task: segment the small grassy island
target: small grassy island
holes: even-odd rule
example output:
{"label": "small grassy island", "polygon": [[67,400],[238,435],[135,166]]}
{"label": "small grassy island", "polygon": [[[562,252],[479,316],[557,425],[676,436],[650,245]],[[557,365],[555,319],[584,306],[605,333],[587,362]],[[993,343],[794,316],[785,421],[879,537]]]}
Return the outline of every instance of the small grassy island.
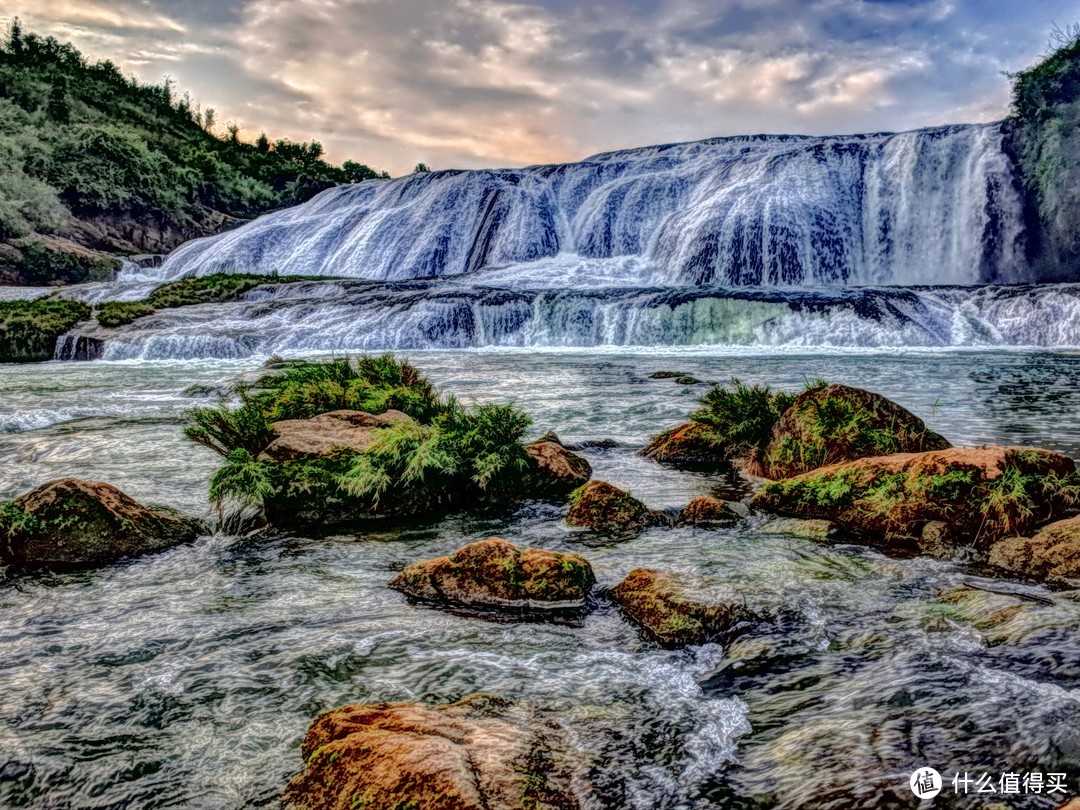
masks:
{"label": "small grassy island", "polygon": [[532,419],[511,404],[464,405],[439,391],[410,363],[388,356],[337,359],[329,362],[282,361],[281,367],[235,389],[237,401],[189,410],[188,438],[219,453],[227,461],[211,479],[210,498],[220,506],[228,501],[263,508],[272,524],[299,523],[332,524],[380,516],[412,516],[485,504],[511,504],[534,495],[563,496],[589,478],[588,464],[554,442],[524,443]]}

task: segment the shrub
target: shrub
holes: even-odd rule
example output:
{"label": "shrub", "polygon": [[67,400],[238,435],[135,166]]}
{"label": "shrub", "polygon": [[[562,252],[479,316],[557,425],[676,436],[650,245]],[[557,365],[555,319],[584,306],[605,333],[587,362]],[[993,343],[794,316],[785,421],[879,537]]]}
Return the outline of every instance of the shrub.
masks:
{"label": "shrub", "polygon": [[708,427],[710,439],[717,445],[725,448],[729,456],[740,455],[756,449],[763,449],[776,422],[796,397],[782,392],[773,392],[768,385],[746,385],[733,377],[730,388],[717,385],[712,386],[701,398],[699,408],[691,414],[691,419]]}
{"label": "shrub", "polygon": [[99,324],[104,327],[113,328],[128,324],[140,317],[153,314],[155,311],[153,307],[141,301],[134,302],[107,302],[99,305],[96,311],[96,317]]}

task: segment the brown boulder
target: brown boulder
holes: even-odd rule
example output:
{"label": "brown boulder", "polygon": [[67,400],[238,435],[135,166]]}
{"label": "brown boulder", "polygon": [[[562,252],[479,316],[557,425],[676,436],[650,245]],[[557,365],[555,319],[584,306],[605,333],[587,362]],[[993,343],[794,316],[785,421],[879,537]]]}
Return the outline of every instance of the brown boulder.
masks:
{"label": "brown boulder", "polygon": [[1012,537],[997,542],[989,549],[989,563],[1016,574],[1042,579],[1080,579],[1080,516],[1055,522],[1043,527],[1031,537]]}
{"label": "brown boulder", "polygon": [[838,527],[829,520],[815,519],[775,518],[762,525],[759,530],[763,533],[791,535],[808,539],[821,540],[829,539],[837,534]]}
{"label": "brown boulder", "polygon": [[542,441],[525,446],[525,450],[533,464],[532,484],[530,494],[534,496],[564,499],[572,492],[590,479],[592,474],[591,465],[582,457],[574,453],[555,441]]}
{"label": "brown boulder", "polygon": [[391,410],[379,415],[374,415],[360,411],[340,410],[319,414],[308,419],[284,420],[273,423],[275,438],[261,453],[259,461],[285,462],[304,457],[324,457],[343,452],[363,453],[375,442],[379,430],[400,421],[413,422],[412,418],[399,411]]}
{"label": "brown boulder", "polygon": [[701,601],[688,596],[683,585],[669,573],[646,569],[635,569],[621,582],[610,591],[610,597],[632,623],[638,626],[649,640],[668,648],[696,645],[733,638],[748,618],[744,605],[733,595],[725,597],[722,603]]}
{"label": "brown boulder", "polygon": [[0,508],[0,548],[0,555],[5,563],[19,569],[88,567],[160,551],[195,539],[200,528],[197,523],[167,509],[144,506],[110,484],[67,478],[42,485]]}
{"label": "brown boulder", "polygon": [[572,789],[572,760],[565,734],[557,724],[527,706],[484,695],[476,695],[450,705],[434,706],[412,703],[389,703],[347,706],[319,716],[311,726],[301,747],[306,769],[290,781],[283,798],[285,804],[299,810],[486,810],[520,808],[539,810],[576,810],[581,806]]}
{"label": "brown boulder", "polygon": [[707,427],[699,422],[687,422],[656,435],[645,449],[639,455],[664,463],[691,466],[713,465],[727,463],[722,449],[715,444]]}
{"label": "brown boulder", "polygon": [[776,422],[761,455],[764,477],[774,479],[791,477],[824,466],[862,458],[897,453],[915,453],[946,449],[952,446],[946,439],[928,428],[922,420],[892,401],[878,394],[849,386],[834,384],[809,389],[798,395]]}
{"label": "brown boulder", "polygon": [[534,549],[522,550],[502,538],[490,538],[466,545],[450,555],[409,565],[389,582],[389,586],[410,596],[431,601],[479,607],[514,608],[575,608],[584,606],[595,580],[591,565],[578,554]]}
{"label": "brown boulder", "polygon": [[573,492],[570,498],[570,507],[566,520],[567,525],[605,532],[632,531],[661,522],[659,516],[634,497],[604,481],[592,480]]}
{"label": "brown boulder", "polygon": [[918,547],[917,537],[928,522],[939,521],[935,537],[952,537],[962,543],[984,547],[1004,537],[1022,533],[1061,514],[1070,502],[1069,483],[1075,478],[1075,464],[1065,456],[1035,448],[990,446],[975,448],[958,448],[914,454],[908,453],[861,459],[818,469],[793,478],[766,484],[752,500],[753,507],[786,515],[832,520],[843,529],[875,539],[886,539]]}
{"label": "brown boulder", "polygon": [[702,496],[692,500],[682,511],[678,522],[683,524],[706,527],[713,526],[729,526],[739,521],[740,517],[727,502],[710,496]]}

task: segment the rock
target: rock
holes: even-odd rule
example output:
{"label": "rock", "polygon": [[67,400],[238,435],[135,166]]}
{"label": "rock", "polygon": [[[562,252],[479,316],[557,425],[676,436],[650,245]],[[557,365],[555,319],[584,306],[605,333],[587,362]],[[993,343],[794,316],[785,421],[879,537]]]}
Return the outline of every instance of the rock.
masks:
{"label": "rock", "polygon": [[722,451],[712,440],[707,427],[697,422],[688,422],[663,432],[655,437],[640,454],[645,457],[664,463],[688,466],[707,466],[727,463]]}
{"label": "rock", "polygon": [[816,519],[777,518],[768,521],[759,528],[762,533],[783,534],[817,540],[825,540],[833,537],[839,532],[836,524],[828,520]]}
{"label": "rock", "polygon": [[918,542],[918,549],[921,554],[941,559],[945,559],[951,556],[957,545],[956,539],[946,522],[938,520],[931,520],[922,527]]}
{"label": "rock", "polygon": [[648,639],[668,648],[672,648],[728,640],[744,628],[749,616],[741,601],[732,595],[720,603],[700,601],[689,597],[677,579],[670,574],[648,569],[635,569],[621,582],[610,591],[610,597],[629,620],[640,628]]}
{"label": "rock", "polygon": [[42,568],[66,569],[90,567],[159,551],[194,540],[199,532],[199,524],[170,510],[144,506],[109,484],[66,478],[42,485],[0,508],[0,542],[0,556],[6,564],[20,570]]}
{"label": "rock", "polygon": [[649,379],[676,379],[687,376],[684,372],[678,371],[662,370],[654,372],[649,375]]}
{"label": "rock", "polygon": [[1074,517],[1052,523],[1042,528],[1031,537],[1011,537],[995,543],[989,550],[989,562],[993,565],[1013,573],[1040,579],[1080,579],[1080,517]]}
{"label": "rock", "polygon": [[530,494],[537,497],[554,497],[562,501],[591,478],[592,469],[588,461],[554,441],[542,441],[524,447],[534,466]]}
{"label": "rock", "polygon": [[549,442],[559,445],[563,445],[563,444],[558,435],[552,431],[548,431],[532,444],[539,444]]}
{"label": "rock", "polygon": [[631,531],[661,522],[659,516],[646,507],[644,503],[625,492],[604,481],[592,480],[573,492],[570,498],[570,509],[566,519],[567,525],[605,532]]}
{"label": "rock", "polygon": [[762,454],[764,477],[775,479],[792,477],[826,465],[892,453],[915,453],[950,448],[951,444],[940,435],[928,429],[923,421],[895,403],[878,394],[842,385],[833,384],[804,391],[784,411],[774,426]]}
{"label": "rock", "polygon": [[389,582],[389,586],[410,596],[435,602],[476,607],[501,608],[562,609],[583,607],[595,582],[591,565],[579,555],[530,548],[523,551],[508,541],[496,537],[465,545],[451,555],[409,565]]}
{"label": "rock", "polygon": [[937,520],[945,525],[938,537],[949,534],[959,542],[984,548],[1002,538],[1024,532],[1060,515],[1067,506],[1069,482],[1075,479],[1075,466],[1070,458],[1036,448],[986,446],[873,457],[829,466],[792,478],[765,485],[751,501],[755,508],[791,516],[830,519],[843,529],[873,540],[888,540],[895,543],[918,544],[903,538],[918,538],[927,524]]}
{"label": "rock", "polygon": [[290,781],[282,800],[296,810],[486,810],[524,808],[539,810],[577,810],[581,806],[571,787],[574,759],[561,726],[528,706],[485,695],[475,695],[450,705],[435,706],[413,703],[389,703],[347,706],[319,716],[311,726],[301,747],[306,769]]}
{"label": "rock", "polygon": [[569,449],[609,450],[620,448],[620,444],[617,440],[604,438],[606,439],[600,439],[584,440],[576,445],[572,445]]}
{"label": "rock", "polygon": [[686,375],[687,376],[682,376],[675,379],[675,384],[686,385],[693,385],[702,384],[702,381],[692,376]]}
{"label": "rock", "polygon": [[376,440],[379,430],[397,422],[415,420],[400,411],[391,410],[379,415],[374,415],[360,411],[341,410],[319,414],[308,419],[286,420],[273,423],[275,439],[264,449],[259,457],[261,461],[283,462],[305,457],[324,457],[344,452],[364,453]]}
{"label": "rock", "polygon": [[703,496],[693,499],[682,511],[678,522],[683,524],[706,527],[711,526],[727,526],[738,522],[740,517],[727,502],[718,499],[710,496]]}
{"label": "rock", "polygon": [[1080,810],[1080,798],[1075,798],[1064,804],[1056,810]]}

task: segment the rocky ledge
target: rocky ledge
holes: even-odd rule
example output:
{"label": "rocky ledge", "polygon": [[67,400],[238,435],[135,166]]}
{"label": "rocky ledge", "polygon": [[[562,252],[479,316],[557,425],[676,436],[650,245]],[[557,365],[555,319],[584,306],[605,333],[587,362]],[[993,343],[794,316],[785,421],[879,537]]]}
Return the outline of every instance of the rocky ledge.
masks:
{"label": "rocky ledge", "polygon": [[291,781],[282,800],[296,810],[355,810],[359,808],[392,808],[420,810],[484,810],[522,808],[537,810],[577,810],[581,805],[574,792],[573,757],[561,726],[532,707],[490,696],[476,695],[448,705],[435,706],[413,703],[388,703],[344,707],[321,715],[312,724],[301,747],[306,769]]}
{"label": "rocky ledge", "polygon": [[146,507],[107,483],[67,478],[46,483],[0,507],[0,556],[4,563],[18,570],[43,568],[60,569],[85,568],[160,551],[195,539],[201,528],[198,523],[164,507]]}
{"label": "rocky ledge", "polygon": [[409,565],[389,582],[389,586],[411,597],[440,604],[484,608],[512,608],[533,610],[578,609],[584,606],[595,581],[591,565],[579,554],[533,549],[522,550],[504,539],[491,538],[466,545],[450,555]]}

